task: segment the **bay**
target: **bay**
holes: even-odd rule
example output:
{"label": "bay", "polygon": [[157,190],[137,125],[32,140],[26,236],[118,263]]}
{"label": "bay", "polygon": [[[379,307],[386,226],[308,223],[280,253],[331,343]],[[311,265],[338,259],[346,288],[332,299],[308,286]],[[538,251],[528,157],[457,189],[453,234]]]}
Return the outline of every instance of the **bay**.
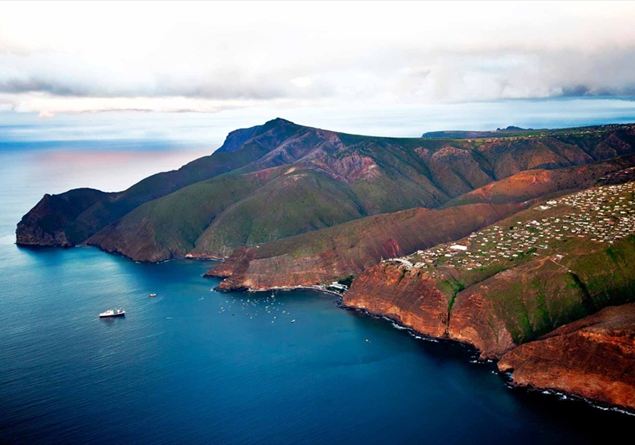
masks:
{"label": "bay", "polygon": [[[310,291],[266,293],[219,293],[213,290],[218,281],[201,277],[210,263],[189,261],[141,264],[88,247],[65,249],[27,249],[14,246],[15,222],[46,192],[58,192],[81,185],[121,187],[156,169],[173,168],[193,154],[181,147],[158,149],[154,157],[151,145],[140,155],[126,152],[126,147],[100,148],[94,150],[49,152],[6,149],[0,153],[0,443],[218,443],[243,444],[340,443],[472,443],[477,440],[489,443],[594,443],[631,432],[634,418],[555,397],[509,389],[491,365],[470,363],[470,351],[453,343],[422,341],[384,321],[339,308],[335,297]],[[128,312],[125,319],[101,320],[96,315],[107,308],[121,306]]]}

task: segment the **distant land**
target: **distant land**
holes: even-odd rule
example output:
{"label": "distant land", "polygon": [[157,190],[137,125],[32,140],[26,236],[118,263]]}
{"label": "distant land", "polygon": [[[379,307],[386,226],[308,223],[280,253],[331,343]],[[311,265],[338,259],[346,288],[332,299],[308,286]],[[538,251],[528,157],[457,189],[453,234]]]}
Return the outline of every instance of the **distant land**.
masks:
{"label": "distant land", "polygon": [[395,138],[353,135],[304,126],[279,118],[258,126],[230,132],[221,148],[174,171],[156,174],[119,193],[107,193],[92,189],[75,189],[59,195],[46,195],[17,224],[16,239],[18,245],[66,247],[90,245],[140,261],[154,262],[177,258],[224,259],[206,274],[222,278],[220,290],[261,290],[329,285],[333,280],[353,285],[343,296],[344,306],[386,317],[423,335],[460,341],[479,349],[482,359],[494,359],[515,385],[565,392],[609,406],[635,412],[635,124],[558,129],[524,129],[512,126],[494,131],[446,131],[425,133],[421,138]]}
{"label": "distant land", "polygon": [[509,126],[505,128],[498,128],[494,131],[447,130],[427,132],[422,134],[422,138],[433,139],[463,139],[486,138],[493,138],[513,136],[531,136],[544,135],[547,131],[554,132],[554,130],[543,130],[525,129],[514,126]]}

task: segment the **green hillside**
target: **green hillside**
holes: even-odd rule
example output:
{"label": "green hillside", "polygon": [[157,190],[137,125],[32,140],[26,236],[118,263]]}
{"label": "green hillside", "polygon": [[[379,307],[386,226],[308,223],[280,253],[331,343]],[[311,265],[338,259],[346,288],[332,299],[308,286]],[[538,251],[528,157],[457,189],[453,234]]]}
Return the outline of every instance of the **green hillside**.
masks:
{"label": "green hillside", "polygon": [[492,319],[501,320],[517,345],[534,339],[566,323],[596,312],[603,307],[635,301],[635,181],[624,184],[597,187],[549,201],[510,217],[456,242],[438,245],[431,249],[417,252],[405,258],[411,264],[413,269],[433,278],[448,297],[451,317],[455,307],[475,296],[488,300],[493,310]]}
{"label": "green hillside", "polygon": [[[539,135],[494,138],[460,139],[389,138],[351,135],[303,126],[281,119],[276,119],[259,126],[235,131],[229,134],[223,146],[211,155],[197,160],[175,171],[155,175],[120,193],[106,194],[95,191],[88,193],[73,191],[66,194],[44,197],[20,222],[16,231],[18,245],[71,245],[87,243],[140,260],[155,261],[192,254],[207,256],[227,256],[235,247],[251,246],[332,226],[366,216],[412,208],[434,208],[460,201],[451,201],[486,185],[534,169],[552,170],[580,166],[635,154],[635,126],[627,125],[544,131]],[[591,178],[600,173],[588,171]]]}

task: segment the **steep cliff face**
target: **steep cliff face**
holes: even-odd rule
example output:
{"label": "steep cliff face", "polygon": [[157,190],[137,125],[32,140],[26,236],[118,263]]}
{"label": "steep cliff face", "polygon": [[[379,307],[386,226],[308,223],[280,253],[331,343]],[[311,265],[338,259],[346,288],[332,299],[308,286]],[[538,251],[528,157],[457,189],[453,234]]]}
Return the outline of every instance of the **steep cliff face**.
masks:
{"label": "steep cliff face", "polygon": [[87,227],[73,223],[79,216],[89,208],[97,203],[101,203],[111,198],[112,195],[93,189],[76,189],[61,195],[45,195],[35,207],[18,223],[16,233],[16,240],[18,244],[28,246],[49,246],[70,247],[86,238]]}
{"label": "steep cliff face", "polygon": [[[613,261],[604,249],[573,242],[562,247],[559,254],[536,257],[504,270],[482,281],[469,285],[456,295],[451,311],[448,333],[450,338],[471,344],[480,349],[482,358],[498,358],[515,346],[532,340],[566,323],[592,313],[609,304],[619,304],[632,300],[631,289],[635,288],[635,274],[627,269],[635,257],[633,253],[634,244],[631,238],[616,243],[614,248],[624,257],[617,262]],[[600,264],[604,264],[604,269],[591,269]]]}
{"label": "steep cliff face", "polygon": [[[615,295],[616,288],[608,287],[591,295],[575,291],[562,273],[533,275],[514,269],[499,273],[484,282],[457,293],[452,304],[452,292],[448,293],[443,281],[421,270],[409,269],[403,264],[388,262],[370,268],[354,280],[352,288],[343,297],[344,305],[388,317],[424,335],[454,340],[472,345],[480,351],[481,358],[500,359],[497,366],[501,372],[509,372],[515,385],[566,392],[591,400],[635,411],[635,303],[605,308],[599,312],[560,327],[537,339],[519,336],[519,329],[547,330],[608,304],[631,300],[628,295]],[[552,290],[542,296],[528,285],[533,279],[549,283]],[[595,272],[597,277],[608,283],[620,274],[607,269]],[[526,289],[525,293],[501,295],[501,289],[514,287],[515,282]],[[632,289],[635,278],[631,272],[629,280]],[[541,267],[528,262],[527,267]],[[609,262],[605,267],[614,268]]]}
{"label": "steep cliff face", "polygon": [[477,291],[470,290],[461,292],[461,285],[453,288],[447,286],[448,280],[408,266],[397,262],[384,262],[366,270],[354,280],[352,288],[343,295],[344,306],[369,312],[373,314],[388,317],[409,328],[423,335],[453,340],[473,346],[479,350],[481,358],[496,358],[513,348],[516,344],[503,319],[498,316],[495,305],[491,300]]}
{"label": "steep cliff face", "polygon": [[374,314],[388,317],[427,336],[438,337],[446,337],[449,315],[448,309],[450,298],[439,289],[435,280],[428,276],[417,271],[408,270],[400,265],[383,263],[370,268],[354,280],[354,286],[344,295],[343,302],[346,307],[364,310]]}
{"label": "steep cliff face", "polygon": [[451,314],[448,315],[449,321],[447,329],[447,337],[460,342],[472,345],[480,351],[481,358],[494,359],[516,346],[514,340],[503,319],[498,316],[495,305],[486,295],[487,290],[486,286],[477,286],[477,289],[470,289],[461,293],[457,296],[451,309]]}
{"label": "steep cliff face", "polygon": [[626,408],[635,411],[635,304],[630,304],[605,308],[597,313],[561,327],[537,340],[522,345],[504,354],[498,364],[499,371],[511,373],[512,381],[517,385],[562,391],[597,401]]}

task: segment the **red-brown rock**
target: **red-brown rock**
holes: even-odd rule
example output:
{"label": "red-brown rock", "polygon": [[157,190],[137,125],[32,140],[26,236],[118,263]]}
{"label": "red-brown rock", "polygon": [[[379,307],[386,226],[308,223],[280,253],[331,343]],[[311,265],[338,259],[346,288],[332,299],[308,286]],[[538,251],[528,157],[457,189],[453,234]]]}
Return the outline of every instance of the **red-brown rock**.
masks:
{"label": "red-brown rock", "polygon": [[491,301],[484,296],[479,286],[474,289],[469,289],[461,293],[456,299],[452,309],[448,329],[448,335],[451,339],[472,345],[480,351],[481,358],[497,358],[507,351],[515,346],[512,336],[501,319],[497,315],[496,311]]}
{"label": "red-brown rock", "polygon": [[537,340],[519,346],[504,355],[498,364],[499,371],[510,372],[515,385],[562,391],[600,402],[635,410],[635,303],[618,306],[608,307],[595,314],[563,326]]}
{"label": "red-brown rock", "polygon": [[382,263],[371,268],[354,281],[352,287],[343,297],[344,306],[363,310],[393,319],[402,325],[409,327],[422,334],[437,337],[445,337],[448,318],[448,297],[436,288],[436,283],[417,270],[409,270],[402,265],[391,263]]}

